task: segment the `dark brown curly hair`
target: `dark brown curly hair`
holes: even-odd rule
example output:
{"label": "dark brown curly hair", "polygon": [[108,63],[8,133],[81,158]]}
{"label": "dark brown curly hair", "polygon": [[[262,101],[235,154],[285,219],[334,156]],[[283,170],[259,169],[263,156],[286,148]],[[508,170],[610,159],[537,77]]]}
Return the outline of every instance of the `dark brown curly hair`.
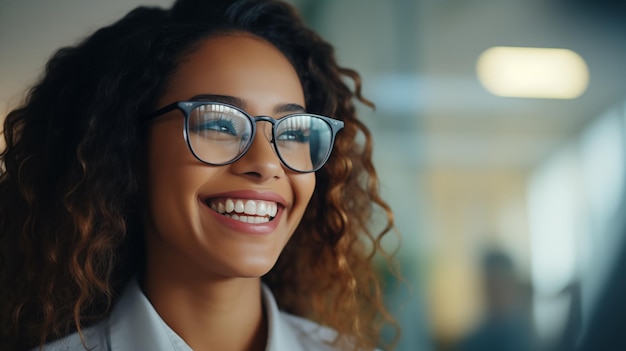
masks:
{"label": "dark brown curly hair", "polygon": [[[145,116],[155,108],[157,99],[166,91],[169,77],[202,40],[221,33],[244,31],[260,36],[280,49],[295,67],[302,83],[308,111],[341,119],[345,123],[327,165],[316,173],[316,187],[303,219],[272,270],[263,279],[276,296],[281,309],[334,328],[360,349],[380,346],[379,329],[385,323],[395,323],[382,304],[381,289],[372,261],[379,255],[391,259],[381,246],[381,239],[394,226],[390,207],[379,197],[377,176],[371,160],[372,140],[368,129],[356,118],[355,100],[371,106],[361,95],[361,80],[355,71],[338,66],[332,47],[304,24],[290,5],[271,0],[180,0],[170,9],[139,7],[114,24],[101,29],[77,45],[59,50],[49,61],[41,81],[31,89],[23,105],[9,113],[3,125],[6,148],[0,155],[0,349],[27,349],[83,329],[106,316],[128,279],[142,271],[145,258],[140,199],[146,132]],[[385,222],[380,232],[370,231],[373,214],[382,212]]]}

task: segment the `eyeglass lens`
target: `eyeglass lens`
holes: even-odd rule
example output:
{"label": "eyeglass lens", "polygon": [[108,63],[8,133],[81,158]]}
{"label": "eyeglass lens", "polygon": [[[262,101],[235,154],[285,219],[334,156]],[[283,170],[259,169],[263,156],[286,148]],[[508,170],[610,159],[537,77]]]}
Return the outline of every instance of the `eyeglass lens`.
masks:
{"label": "eyeglass lens", "polygon": [[[207,163],[217,165],[229,163],[245,153],[251,143],[254,122],[242,112],[227,105],[211,103],[197,106],[190,112],[188,122],[188,140],[193,153],[201,160]],[[295,114],[278,119],[274,127],[274,143],[276,152],[283,163],[290,168],[297,171],[305,172],[314,170],[322,166],[331,150],[333,139],[332,129],[328,123],[318,116],[306,114]]]}

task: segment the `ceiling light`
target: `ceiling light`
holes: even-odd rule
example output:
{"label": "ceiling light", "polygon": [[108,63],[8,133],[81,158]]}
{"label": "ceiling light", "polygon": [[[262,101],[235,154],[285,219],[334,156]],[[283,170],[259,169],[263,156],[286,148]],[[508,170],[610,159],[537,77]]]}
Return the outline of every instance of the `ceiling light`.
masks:
{"label": "ceiling light", "polygon": [[504,47],[492,47],[483,52],[480,56],[477,63],[477,74],[480,81],[485,88],[494,95],[508,97],[573,99],[581,95],[586,90],[589,79],[589,73],[585,61],[576,53],[568,49],[548,48]]}

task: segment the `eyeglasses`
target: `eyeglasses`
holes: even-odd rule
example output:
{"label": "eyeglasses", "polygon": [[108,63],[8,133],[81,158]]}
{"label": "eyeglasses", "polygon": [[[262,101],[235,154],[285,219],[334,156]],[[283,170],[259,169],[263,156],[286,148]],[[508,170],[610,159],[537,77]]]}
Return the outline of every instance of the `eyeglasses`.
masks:
{"label": "eyeglasses", "polygon": [[149,120],[177,109],[184,113],[184,137],[191,152],[199,161],[211,165],[218,166],[230,164],[241,158],[249,149],[254,139],[256,131],[256,123],[260,121],[272,123],[272,143],[279,158],[286,167],[296,172],[305,173],[317,171],[326,163],[332,150],[336,134],[345,125],[342,121],[323,116],[306,113],[291,114],[277,119],[267,116],[254,117],[237,107],[223,103],[199,101],[179,101],[166,106],[148,115]]}

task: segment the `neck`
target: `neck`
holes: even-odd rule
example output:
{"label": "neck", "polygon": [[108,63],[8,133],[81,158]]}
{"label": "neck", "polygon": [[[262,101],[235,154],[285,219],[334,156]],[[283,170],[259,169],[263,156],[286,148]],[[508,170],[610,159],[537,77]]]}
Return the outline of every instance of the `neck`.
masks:
{"label": "neck", "polygon": [[263,308],[260,278],[212,278],[201,280],[193,273],[183,274],[169,271],[161,264],[159,268],[149,264],[143,280],[143,291],[155,309],[168,326],[173,330],[195,351],[212,350],[253,351],[265,349],[267,338],[267,320]]}

